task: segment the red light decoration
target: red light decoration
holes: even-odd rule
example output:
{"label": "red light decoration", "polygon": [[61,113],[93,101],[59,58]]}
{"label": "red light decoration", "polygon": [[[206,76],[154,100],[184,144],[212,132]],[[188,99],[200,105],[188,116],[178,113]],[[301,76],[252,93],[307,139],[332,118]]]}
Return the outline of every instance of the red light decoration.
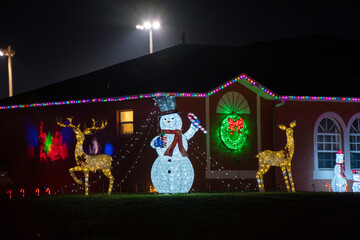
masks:
{"label": "red light decoration", "polygon": [[40,194],[40,189],[38,187],[35,191],[35,192],[37,195],[38,197]]}
{"label": "red light decoration", "polygon": [[46,188],[46,193],[49,195],[51,195],[50,188]]}
{"label": "red light decoration", "polygon": [[329,192],[331,192],[331,187],[330,183],[326,183],[325,186],[326,187],[327,187]]}
{"label": "red light decoration", "polygon": [[149,188],[149,192],[152,193],[157,193],[157,191],[153,185],[150,185]]}
{"label": "red light decoration", "polygon": [[9,195],[9,199],[13,198],[12,197],[12,191],[11,190],[7,190],[7,194]]}
{"label": "red light decoration", "polygon": [[21,189],[20,192],[22,195],[22,197],[25,197],[25,190],[23,189]]}
{"label": "red light decoration", "polygon": [[65,160],[68,156],[68,148],[66,144],[62,142],[62,136],[60,132],[56,131],[54,136],[52,136],[50,132],[47,133],[43,131],[43,127],[44,123],[40,122],[39,132],[40,150],[40,163],[45,162],[43,163],[48,163],[48,160],[53,161],[55,161],[61,159]]}
{"label": "red light decoration", "polygon": [[243,127],[243,118],[241,118],[237,120],[236,121],[231,118],[229,118],[228,121],[229,125],[228,129],[231,130],[230,133],[232,136],[234,132],[236,129],[239,135],[242,133],[240,129],[243,129],[244,125]]}

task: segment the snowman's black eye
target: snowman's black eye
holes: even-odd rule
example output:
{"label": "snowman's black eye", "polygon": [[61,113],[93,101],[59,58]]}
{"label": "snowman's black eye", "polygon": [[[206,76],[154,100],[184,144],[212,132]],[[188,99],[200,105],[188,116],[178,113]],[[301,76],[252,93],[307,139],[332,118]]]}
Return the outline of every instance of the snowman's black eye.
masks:
{"label": "snowman's black eye", "polygon": [[172,120],[174,120],[174,117],[172,117]]}
{"label": "snowman's black eye", "polygon": [[166,118],[164,118],[164,121],[166,121]]}

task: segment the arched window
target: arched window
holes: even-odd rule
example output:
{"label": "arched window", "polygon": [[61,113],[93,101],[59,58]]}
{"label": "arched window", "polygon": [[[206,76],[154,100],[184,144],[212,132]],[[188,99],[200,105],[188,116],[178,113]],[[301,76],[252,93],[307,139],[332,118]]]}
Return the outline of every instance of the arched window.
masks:
{"label": "arched window", "polygon": [[227,93],[222,96],[218,103],[216,112],[222,114],[227,114],[225,115],[234,114],[250,114],[250,108],[247,101],[243,95],[237,92],[232,91]]}
{"label": "arched window", "polygon": [[358,118],[353,121],[353,122],[350,129],[349,139],[350,147],[350,156],[351,168],[360,168],[360,118]]}
{"label": "arched window", "polygon": [[336,121],[331,118],[323,118],[318,126],[316,139],[317,139],[316,145],[317,147],[318,169],[326,169],[333,168],[335,164],[336,152],[341,149],[341,134],[340,129]]}

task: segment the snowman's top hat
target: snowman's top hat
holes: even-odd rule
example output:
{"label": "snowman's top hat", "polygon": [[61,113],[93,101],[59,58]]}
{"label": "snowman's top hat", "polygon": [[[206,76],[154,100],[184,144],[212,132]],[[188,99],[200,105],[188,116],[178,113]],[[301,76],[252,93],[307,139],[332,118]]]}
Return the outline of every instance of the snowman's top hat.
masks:
{"label": "snowman's top hat", "polygon": [[158,105],[161,112],[161,116],[174,113],[179,113],[176,109],[176,97],[174,96],[160,96],[162,97],[158,97],[155,99],[157,104]]}

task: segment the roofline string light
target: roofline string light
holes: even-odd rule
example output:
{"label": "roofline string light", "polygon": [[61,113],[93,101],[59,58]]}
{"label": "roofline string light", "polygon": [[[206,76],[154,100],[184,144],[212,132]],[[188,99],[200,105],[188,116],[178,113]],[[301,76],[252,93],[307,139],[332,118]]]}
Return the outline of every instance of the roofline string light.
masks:
{"label": "roofline string light", "polygon": [[239,81],[240,83],[240,80],[244,79],[246,80],[254,86],[256,86],[266,93],[272,97],[276,98],[274,99],[279,99],[279,97],[273,92],[260,84],[245,74],[242,74],[240,75],[232,80],[231,80],[220,86],[207,93],[207,96],[209,96],[229,86],[234,83]]}
{"label": "roofline string light", "polygon": [[340,97],[333,97],[311,96],[280,96],[276,94],[272,91],[257,82],[245,74],[242,74],[214,89],[206,93],[185,93],[169,92],[155,93],[134,95],[128,96],[108,98],[99,98],[79,100],[60,101],[54,102],[37,103],[29,104],[10,105],[6,106],[0,106],[0,110],[36,107],[54,106],[63,105],[75,104],[88,103],[111,102],[117,102],[126,100],[130,100],[146,98],[150,98],[162,96],[192,97],[196,97],[205,98],[210,96],[231,85],[236,82],[244,80],[248,81],[253,86],[257,87],[276,100],[303,101],[320,101],[355,102],[360,102],[360,98]]}
{"label": "roofline string light", "polygon": [[283,100],[296,100],[315,101],[340,101],[355,102],[359,102],[360,100],[360,98],[341,97],[333,97],[315,96],[281,96],[280,99]]}
{"label": "roofline string light", "polygon": [[88,103],[110,102],[117,102],[126,100],[130,100],[146,98],[150,98],[162,96],[167,96],[188,97],[206,97],[206,94],[202,93],[177,93],[171,92],[173,93],[156,93],[148,94],[134,95],[121,97],[109,98],[97,98],[93,99],[75,100],[64,101],[52,102],[39,103],[27,104],[12,105],[4,106],[0,106],[0,110],[7,109],[27,108],[32,107],[56,106],[61,105],[77,104]]}

